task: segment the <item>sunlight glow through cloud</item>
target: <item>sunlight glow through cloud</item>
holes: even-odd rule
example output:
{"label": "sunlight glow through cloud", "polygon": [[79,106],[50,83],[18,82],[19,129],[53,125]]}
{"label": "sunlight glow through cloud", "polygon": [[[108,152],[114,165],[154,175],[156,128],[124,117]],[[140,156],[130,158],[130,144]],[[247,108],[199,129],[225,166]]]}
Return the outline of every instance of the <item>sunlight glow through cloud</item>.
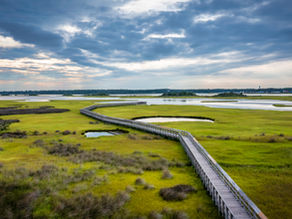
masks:
{"label": "sunlight glow through cloud", "polygon": [[260,83],[262,87],[272,86],[279,87],[292,85],[292,45],[291,41],[292,25],[291,1],[285,0],[236,1],[224,0],[217,1],[211,0],[115,0],[111,1],[99,0],[70,1],[70,5],[65,1],[38,1],[38,5],[32,0],[13,0],[1,4],[0,23],[0,90],[19,88],[19,89],[70,88],[156,88],[160,87],[185,88],[250,87]]}
{"label": "sunlight glow through cloud", "polygon": [[155,13],[160,12],[175,12],[183,10],[184,6],[183,2],[184,3],[188,3],[192,0],[133,0],[129,2],[128,2],[122,6],[118,7],[117,10],[124,14],[136,16],[142,15]]}
{"label": "sunlight glow through cloud", "polygon": [[201,14],[194,17],[194,23],[205,23],[211,21],[215,21],[225,16],[227,16],[227,15],[223,13],[219,13],[217,14]]}

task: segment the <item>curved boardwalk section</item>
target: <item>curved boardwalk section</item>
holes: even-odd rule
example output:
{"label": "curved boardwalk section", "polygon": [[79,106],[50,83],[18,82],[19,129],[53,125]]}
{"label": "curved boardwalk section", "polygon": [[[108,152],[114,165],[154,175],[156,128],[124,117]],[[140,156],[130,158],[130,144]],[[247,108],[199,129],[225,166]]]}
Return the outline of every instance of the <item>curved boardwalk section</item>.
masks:
{"label": "curved boardwalk section", "polygon": [[128,127],[160,135],[162,136],[180,141],[183,147],[209,193],[222,216],[229,219],[230,218],[242,219],[249,218],[259,218],[264,219],[266,217],[260,210],[237,185],[230,177],[189,132],[170,128],[166,128],[151,124],[124,119],[111,117],[92,112],[91,110],[98,108],[131,105],[146,104],[146,102],[133,102],[129,103],[116,103],[90,106],[80,110],[81,113],[88,116],[105,122]]}

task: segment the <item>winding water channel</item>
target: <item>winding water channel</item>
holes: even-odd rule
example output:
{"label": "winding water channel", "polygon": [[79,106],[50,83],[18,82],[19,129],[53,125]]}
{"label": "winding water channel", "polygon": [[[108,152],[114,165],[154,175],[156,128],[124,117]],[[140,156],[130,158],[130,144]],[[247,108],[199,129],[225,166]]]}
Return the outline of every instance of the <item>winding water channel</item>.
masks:
{"label": "winding water channel", "polygon": [[[265,99],[227,99],[205,98],[138,98],[140,97],[134,98],[108,97],[94,97],[72,96],[68,97],[59,95],[42,95],[38,96],[0,96],[0,100],[11,100],[25,102],[47,102],[53,100],[107,100],[117,101],[121,100],[134,101],[146,101],[148,105],[192,105],[205,106],[213,108],[219,108],[242,109],[270,110],[279,111],[292,111],[292,101],[288,101]],[[289,107],[279,107],[274,105],[284,105]]]}

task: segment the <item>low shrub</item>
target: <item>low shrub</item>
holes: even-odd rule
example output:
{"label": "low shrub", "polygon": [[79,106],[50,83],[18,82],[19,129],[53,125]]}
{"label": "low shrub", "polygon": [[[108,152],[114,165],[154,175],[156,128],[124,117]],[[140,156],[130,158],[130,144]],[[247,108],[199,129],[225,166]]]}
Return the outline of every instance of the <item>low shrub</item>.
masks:
{"label": "low shrub", "polygon": [[164,169],[162,173],[162,179],[169,179],[173,178],[173,176],[168,169]]}
{"label": "low shrub", "polygon": [[86,150],[84,151],[79,149],[81,145],[79,144],[66,144],[58,141],[54,141],[49,144],[45,144],[42,140],[38,140],[33,143],[34,146],[43,147],[49,154],[68,157],[68,160],[75,163],[94,162],[101,162],[110,166],[118,168],[117,172],[126,173],[143,174],[143,171],[151,171],[167,169],[169,167],[182,167],[186,165],[181,162],[175,160],[169,161],[167,159],[160,157],[156,159],[151,159],[143,156],[141,152],[135,152],[129,155],[121,155],[111,152],[104,151],[100,151],[95,149],[91,150]]}
{"label": "low shrub", "polygon": [[131,154],[138,155],[142,155],[143,153],[139,151],[135,151]]}
{"label": "low shrub", "polygon": [[33,146],[40,147],[44,147],[45,146],[45,142],[41,139],[39,139],[33,142]]}
{"label": "low shrub", "polygon": [[188,219],[188,217],[186,213],[182,211],[174,210],[166,208],[165,207],[162,211],[162,213],[166,218],[177,219]]}
{"label": "low shrub", "polygon": [[150,190],[155,189],[155,186],[150,184],[146,183],[143,188],[146,190]]}
{"label": "low shrub", "polygon": [[131,173],[140,175],[144,173],[144,172],[143,170],[139,168],[129,167],[118,167],[118,172],[121,173]]}
{"label": "low shrub", "polygon": [[35,136],[39,135],[39,132],[37,131],[33,131],[32,135],[36,135]]}
{"label": "low shrub", "polygon": [[99,124],[99,122],[97,121],[90,121],[89,124]]}
{"label": "low shrub", "polygon": [[141,139],[144,140],[153,140],[153,137],[149,135],[144,135],[146,136],[142,136]]}
{"label": "low shrub", "polygon": [[134,134],[128,134],[128,138],[132,140],[137,140],[139,138]]}
{"label": "low shrub", "polygon": [[66,130],[61,133],[64,135],[68,135],[72,133],[68,130]]}
{"label": "low shrub", "polygon": [[135,185],[145,185],[146,184],[145,180],[141,178],[137,178],[135,181]]}
{"label": "low shrub", "polygon": [[2,181],[0,183],[0,212],[1,218],[5,219],[14,218],[33,218],[32,212],[33,213],[34,202],[39,196],[39,191],[33,191],[33,188],[28,184],[19,180],[15,181],[10,181],[12,182]]}
{"label": "low shrub", "polygon": [[108,177],[106,176],[101,177],[95,176],[92,183],[93,186],[100,185],[103,183],[107,182],[108,181]]}
{"label": "low shrub", "polygon": [[276,143],[277,141],[277,139],[272,137],[272,139],[271,137],[268,141],[268,143]]}
{"label": "low shrub", "polygon": [[150,152],[148,155],[150,157],[154,157],[155,158],[156,157],[160,157],[160,155],[153,153]]}
{"label": "low shrub", "polygon": [[159,193],[162,198],[167,201],[180,201],[184,200],[187,196],[188,193],[193,193],[197,191],[193,188],[193,187],[189,185],[180,184],[172,187],[164,188],[160,189]]}
{"label": "low shrub", "polygon": [[50,155],[51,154],[61,156],[69,156],[73,154],[77,154],[83,152],[83,151],[78,148],[81,146],[70,144],[68,144],[58,143],[57,142],[53,144],[54,145],[50,147],[46,147],[46,149]]}
{"label": "low shrub", "polygon": [[95,196],[90,193],[81,195],[78,195],[71,198],[66,199],[62,198],[56,203],[54,207],[56,212],[58,213],[61,218],[110,218],[119,211],[130,198],[130,196],[125,192],[119,192],[116,196],[104,195],[100,197]]}
{"label": "low shrub", "polygon": [[[10,125],[11,124],[17,122],[18,122],[20,121],[15,119],[11,120],[6,120],[0,119],[0,132],[6,130]],[[1,112],[1,108],[0,110]]]}
{"label": "low shrub", "polygon": [[153,211],[149,213],[148,218],[149,219],[162,219],[163,217],[163,215],[157,212],[155,212]]}
{"label": "low shrub", "polygon": [[27,137],[27,133],[25,131],[21,132],[23,131],[17,131],[13,132],[5,132],[0,134],[0,135],[3,139],[10,138],[25,138]]}
{"label": "low shrub", "polygon": [[5,150],[1,147],[0,146],[0,151],[4,151]]}
{"label": "low shrub", "polygon": [[[76,163],[90,162],[95,161],[102,162],[109,165],[119,167],[121,172],[131,172],[136,174],[140,174],[144,173],[140,170],[161,170],[171,166],[177,166],[181,165],[175,162],[169,162],[166,158],[152,159],[147,159],[147,157],[140,155],[133,154],[129,155],[120,155],[112,152],[100,151],[94,149],[90,151],[83,151],[78,154],[76,150],[76,153],[68,159]],[[121,167],[131,167],[129,168],[123,168]]]}
{"label": "low shrub", "polygon": [[37,177],[41,179],[48,178],[54,173],[58,171],[58,168],[56,166],[52,165],[44,165],[41,167],[42,168],[36,171],[32,172],[31,171],[29,175],[35,177]]}
{"label": "low shrub", "polygon": [[135,191],[135,188],[131,187],[133,186],[128,185],[126,188],[126,192],[131,193]]}

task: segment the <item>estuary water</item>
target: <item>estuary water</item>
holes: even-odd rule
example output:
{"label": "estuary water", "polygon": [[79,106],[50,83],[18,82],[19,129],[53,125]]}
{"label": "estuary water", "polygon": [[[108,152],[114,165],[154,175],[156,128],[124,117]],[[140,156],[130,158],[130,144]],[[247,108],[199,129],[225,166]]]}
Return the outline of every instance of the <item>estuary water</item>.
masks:
{"label": "estuary water", "polygon": [[[139,101],[146,101],[150,105],[194,105],[205,106],[215,108],[220,108],[243,109],[252,109],[265,110],[286,111],[292,111],[292,105],[292,101],[273,100],[253,99],[229,99],[195,98],[186,98],[188,99],[180,98],[140,98]],[[291,107],[276,107],[277,104],[291,106]]]}
{"label": "estuary water", "polygon": [[[247,109],[267,110],[282,111],[292,111],[292,101],[273,100],[267,99],[227,99],[205,98],[138,98],[140,97],[127,99],[119,97],[93,97],[73,96],[49,95],[43,95],[39,96],[0,96],[0,100],[11,100],[25,102],[48,102],[52,100],[108,100],[117,101],[121,100],[136,101],[146,101],[148,105],[194,105],[205,106],[215,108]],[[291,107],[278,107],[273,105],[285,105]]]}

